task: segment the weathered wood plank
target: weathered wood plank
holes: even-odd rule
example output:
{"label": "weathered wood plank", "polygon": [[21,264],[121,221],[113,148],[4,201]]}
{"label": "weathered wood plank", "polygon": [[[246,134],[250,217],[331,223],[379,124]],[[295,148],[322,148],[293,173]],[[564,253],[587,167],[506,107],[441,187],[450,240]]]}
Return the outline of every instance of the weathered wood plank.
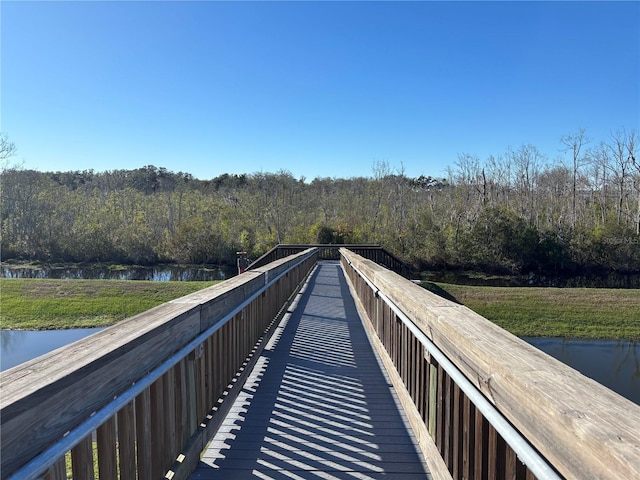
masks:
{"label": "weathered wood plank", "polygon": [[497,408],[565,477],[633,478],[640,475],[640,407],[515,337],[467,308],[437,296],[389,271],[343,250],[342,254],[360,270],[408,316]]}

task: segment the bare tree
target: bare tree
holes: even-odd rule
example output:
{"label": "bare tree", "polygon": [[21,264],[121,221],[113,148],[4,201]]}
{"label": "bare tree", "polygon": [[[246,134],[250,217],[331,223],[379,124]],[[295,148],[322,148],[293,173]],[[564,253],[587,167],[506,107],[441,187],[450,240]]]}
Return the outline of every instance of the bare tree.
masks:
{"label": "bare tree", "polygon": [[636,189],[638,202],[635,214],[635,224],[636,234],[640,236],[640,160],[636,159],[637,154],[635,147],[638,139],[637,131],[633,130],[626,136],[626,153],[628,158],[636,171],[634,175],[634,188]]}
{"label": "bare tree", "polygon": [[544,157],[534,145],[522,145],[516,152],[512,152],[512,159],[516,181],[515,185],[517,189],[520,203],[520,211],[521,215],[527,218],[530,223],[537,223],[536,207],[535,203],[536,197],[537,184],[541,168],[545,162]]}
{"label": "bare tree", "polygon": [[0,162],[3,162],[0,166],[4,169],[6,165],[5,164],[7,160],[15,154],[17,150],[13,142],[9,141],[7,133],[0,133]]}
{"label": "bare tree", "polygon": [[628,150],[627,143],[627,132],[623,130],[612,134],[611,143],[608,147],[613,159],[612,167],[614,175],[614,179],[617,189],[618,196],[617,203],[617,220],[619,225],[622,221],[622,215],[625,196],[627,195],[627,185],[629,181],[630,171],[632,163],[632,156]]}
{"label": "bare tree", "polygon": [[604,142],[600,142],[597,147],[590,149],[587,154],[591,159],[591,180],[593,195],[597,195],[600,214],[600,220],[601,224],[605,224],[608,216],[608,204],[607,200],[610,184],[610,174],[611,166],[610,149]]}
{"label": "bare tree", "polygon": [[371,232],[374,237],[376,236],[379,218],[382,206],[382,201],[388,179],[391,174],[391,170],[387,161],[375,161],[372,167],[373,178],[375,191],[375,198],[373,207],[372,218]]}
{"label": "bare tree", "polygon": [[585,129],[579,129],[576,133],[563,136],[560,142],[566,147],[562,150],[566,152],[570,152],[572,156],[572,161],[570,167],[572,174],[572,192],[571,227],[575,227],[577,212],[577,188],[579,175],[582,167],[587,163],[587,159],[580,154],[583,146],[589,143],[589,141],[585,135]]}

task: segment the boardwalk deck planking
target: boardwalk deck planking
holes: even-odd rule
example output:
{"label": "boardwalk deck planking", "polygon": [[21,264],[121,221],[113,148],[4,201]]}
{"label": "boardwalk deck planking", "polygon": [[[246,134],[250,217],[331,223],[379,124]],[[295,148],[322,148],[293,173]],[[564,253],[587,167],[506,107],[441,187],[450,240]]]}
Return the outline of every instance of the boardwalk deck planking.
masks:
{"label": "boardwalk deck planking", "polygon": [[429,478],[428,470],[407,425],[406,419],[400,410],[392,387],[370,345],[339,265],[335,262],[321,262],[301,296],[296,310],[285,318],[264,351],[221,427],[203,455],[191,479],[200,480],[255,478],[367,478],[422,479]]}

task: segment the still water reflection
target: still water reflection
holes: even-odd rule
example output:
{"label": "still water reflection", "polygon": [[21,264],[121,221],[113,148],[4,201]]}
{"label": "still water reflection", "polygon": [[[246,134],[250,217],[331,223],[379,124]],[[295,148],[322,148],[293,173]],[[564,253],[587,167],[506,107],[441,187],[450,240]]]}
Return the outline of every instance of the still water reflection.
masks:
{"label": "still water reflection", "polygon": [[549,338],[522,338],[528,343],[577,370],[635,403],[640,405],[640,343],[626,340],[596,340]]}
{"label": "still water reflection", "polygon": [[1,265],[0,270],[0,277],[11,278],[69,279],[136,280],[161,281],[208,281],[223,280],[237,274],[236,268],[221,266],[199,267],[165,265],[149,267],[137,266],[131,266],[122,268],[105,265],[70,266],[31,266]]}
{"label": "still water reflection", "polygon": [[76,341],[103,329],[101,328],[88,328],[82,329],[31,331],[9,330],[0,330],[0,369],[2,371],[20,364],[61,347]]}

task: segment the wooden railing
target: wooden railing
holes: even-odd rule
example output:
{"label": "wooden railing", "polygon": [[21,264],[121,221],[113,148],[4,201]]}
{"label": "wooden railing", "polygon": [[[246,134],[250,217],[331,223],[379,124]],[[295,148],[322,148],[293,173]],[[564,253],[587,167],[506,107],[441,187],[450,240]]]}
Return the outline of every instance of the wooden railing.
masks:
{"label": "wooden railing", "polygon": [[344,248],[341,252],[341,261],[358,305],[366,318],[373,342],[379,350],[396,388],[435,478],[474,479],[587,478],[640,479],[640,407],[524,342],[466,308],[435,295]]}
{"label": "wooden railing", "polygon": [[212,437],[223,413],[263,345],[273,324],[317,260],[318,250],[309,249],[182,298],[166,303],[64,348],[3,372],[0,378],[1,397],[0,404],[1,479],[43,478],[54,480],[67,478],[66,470],[70,468],[74,479],[92,479],[96,469],[101,479],[131,479],[188,478],[208,440]]}
{"label": "wooden railing", "polygon": [[280,259],[310,248],[317,248],[319,252],[319,260],[339,260],[340,256],[339,252],[340,248],[345,248],[361,256],[387,268],[405,277],[409,277],[409,269],[407,265],[394,255],[379,245],[355,244],[311,244],[313,245],[280,244],[273,248],[248,266],[247,269],[258,268],[275,260]]}

